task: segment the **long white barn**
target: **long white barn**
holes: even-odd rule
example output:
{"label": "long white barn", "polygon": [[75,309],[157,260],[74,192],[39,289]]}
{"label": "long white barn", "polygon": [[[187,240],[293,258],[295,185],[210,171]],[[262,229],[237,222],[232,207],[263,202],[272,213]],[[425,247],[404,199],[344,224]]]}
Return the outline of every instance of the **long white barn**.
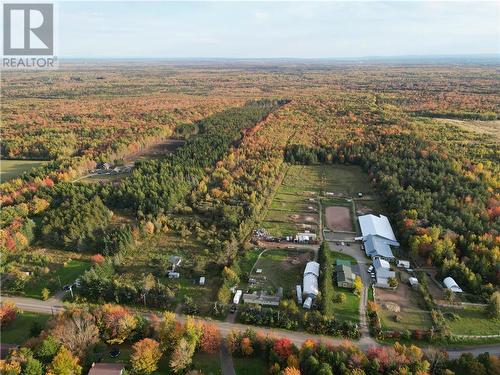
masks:
{"label": "long white barn", "polygon": [[362,234],[362,238],[366,255],[373,258],[378,257],[389,260],[393,260],[395,258],[390,247],[399,247],[400,245],[397,241],[389,221],[387,217],[383,215],[377,216],[370,214],[361,216],[358,218],[360,225]]}

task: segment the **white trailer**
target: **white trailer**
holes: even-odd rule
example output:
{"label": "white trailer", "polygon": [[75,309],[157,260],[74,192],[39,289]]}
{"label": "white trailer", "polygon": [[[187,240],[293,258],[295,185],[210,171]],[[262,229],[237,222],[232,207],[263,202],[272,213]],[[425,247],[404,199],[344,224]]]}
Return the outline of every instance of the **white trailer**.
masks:
{"label": "white trailer", "polygon": [[234,296],[233,301],[234,304],[239,304],[242,294],[242,290],[237,290]]}
{"label": "white trailer", "polygon": [[299,305],[302,305],[303,302],[302,297],[302,289],[301,285],[297,285],[296,287],[296,291],[297,301]]}

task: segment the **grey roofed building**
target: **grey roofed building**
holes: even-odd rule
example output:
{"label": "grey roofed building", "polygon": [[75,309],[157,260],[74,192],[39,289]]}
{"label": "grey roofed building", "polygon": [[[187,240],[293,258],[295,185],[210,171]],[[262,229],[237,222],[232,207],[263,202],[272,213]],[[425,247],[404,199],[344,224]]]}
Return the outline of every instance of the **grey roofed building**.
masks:
{"label": "grey roofed building", "polygon": [[372,214],[368,214],[359,217],[358,219],[363,237],[367,237],[369,235],[377,235],[381,237],[387,238],[388,240],[397,241],[393,231],[389,221],[387,217],[383,215],[377,216]]}
{"label": "grey roofed building", "polygon": [[401,245],[396,241],[392,240],[382,237],[378,235],[373,235],[371,234],[364,237],[364,246],[366,255],[370,257],[380,257],[386,259],[395,259],[390,246],[398,247]]}
{"label": "grey roofed building", "polygon": [[115,363],[94,363],[91,368],[88,374],[89,375],[120,375],[122,374],[124,369],[124,365],[123,364]]}
{"label": "grey roofed building", "polygon": [[390,270],[390,264],[386,260],[378,258],[374,258],[373,265],[375,270],[376,278],[376,286],[384,288],[390,288],[389,284],[388,282],[389,278],[396,278],[396,273]]}
{"label": "grey roofed building", "polygon": [[337,265],[336,269],[337,273],[337,285],[340,287],[352,288],[354,284],[354,281],[356,276],[352,271],[351,267],[348,265]]}

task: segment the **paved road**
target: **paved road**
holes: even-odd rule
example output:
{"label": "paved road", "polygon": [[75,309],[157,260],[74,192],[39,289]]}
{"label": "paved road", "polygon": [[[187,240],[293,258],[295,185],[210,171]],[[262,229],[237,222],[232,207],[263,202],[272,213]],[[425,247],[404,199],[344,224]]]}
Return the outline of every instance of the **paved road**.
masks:
{"label": "paved road", "polygon": [[[338,345],[346,340],[339,338],[334,338],[327,336],[310,334],[305,332],[295,331],[290,331],[279,329],[257,327],[236,323],[214,321],[210,321],[218,326],[222,336],[226,337],[231,331],[242,331],[248,328],[252,328],[257,332],[275,337],[286,337],[299,347],[306,339],[310,339],[328,344]],[[40,313],[51,314],[63,310],[65,307],[61,301],[54,298],[44,301],[21,297],[7,297],[2,299],[13,301],[22,310]],[[451,358],[455,358],[459,356],[463,353],[472,353],[476,355],[487,351],[493,354],[500,355],[500,345],[485,345],[468,348],[452,349],[443,349],[449,353]],[[361,349],[365,351],[373,346],[382,346],[369,336],[362,336],[359,341],[351,341]],[[183,322],[185,319],[184,315],[177,314],[179,321]],[[146,318],[151,318],[152,313],[143,313]]]}

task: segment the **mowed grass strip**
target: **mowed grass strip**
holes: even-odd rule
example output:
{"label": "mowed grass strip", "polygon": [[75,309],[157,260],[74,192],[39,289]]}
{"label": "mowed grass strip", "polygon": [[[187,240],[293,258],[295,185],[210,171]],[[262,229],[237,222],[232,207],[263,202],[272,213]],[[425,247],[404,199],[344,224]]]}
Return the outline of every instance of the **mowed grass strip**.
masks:
{"label": "mowed grass strip", "polygon": [[[500,319],[494,319],[490,318],[482,307],[468,307],[463,309],[447,308],[441,308],[441,310],[445,315],[446,320],[453,334],[460,335],[491,335],[500,334]],[[451,319],[448,314],[455,314],[459,319]]]}
{"label": "mowed grass strip", "polygon": [[2,327],[1,334],[1,342],[8,344],[23,344],[27,339],[31,337],[31,329],[36,322],[40,327],[44,327],[46,323],[51,317],[50,315],[33,313],[34,312],[22,312],[18,314],[18,315],[15,321],[14,321],[5,327]]}
{"label": "mowed grass strip", "polygon": [[0,162],[0,179],[2,183],[14,178],[18,177],[24,173],[38,167],[46,161],[30,160],[5,160],[1,159]]}
{"label": "mowed grass strip", "polygon": [[54,271],[33,280],[26,286],[24,295],[28,297],[41,299],[41,295],[42,289],[46,288],[49,289],[52,294],[61,289],[61,286],[73,283],[78,277],[91,267],[91,263],[89,262],[78,260],[71,260],[65,264],[67,266],[61,265]]}

